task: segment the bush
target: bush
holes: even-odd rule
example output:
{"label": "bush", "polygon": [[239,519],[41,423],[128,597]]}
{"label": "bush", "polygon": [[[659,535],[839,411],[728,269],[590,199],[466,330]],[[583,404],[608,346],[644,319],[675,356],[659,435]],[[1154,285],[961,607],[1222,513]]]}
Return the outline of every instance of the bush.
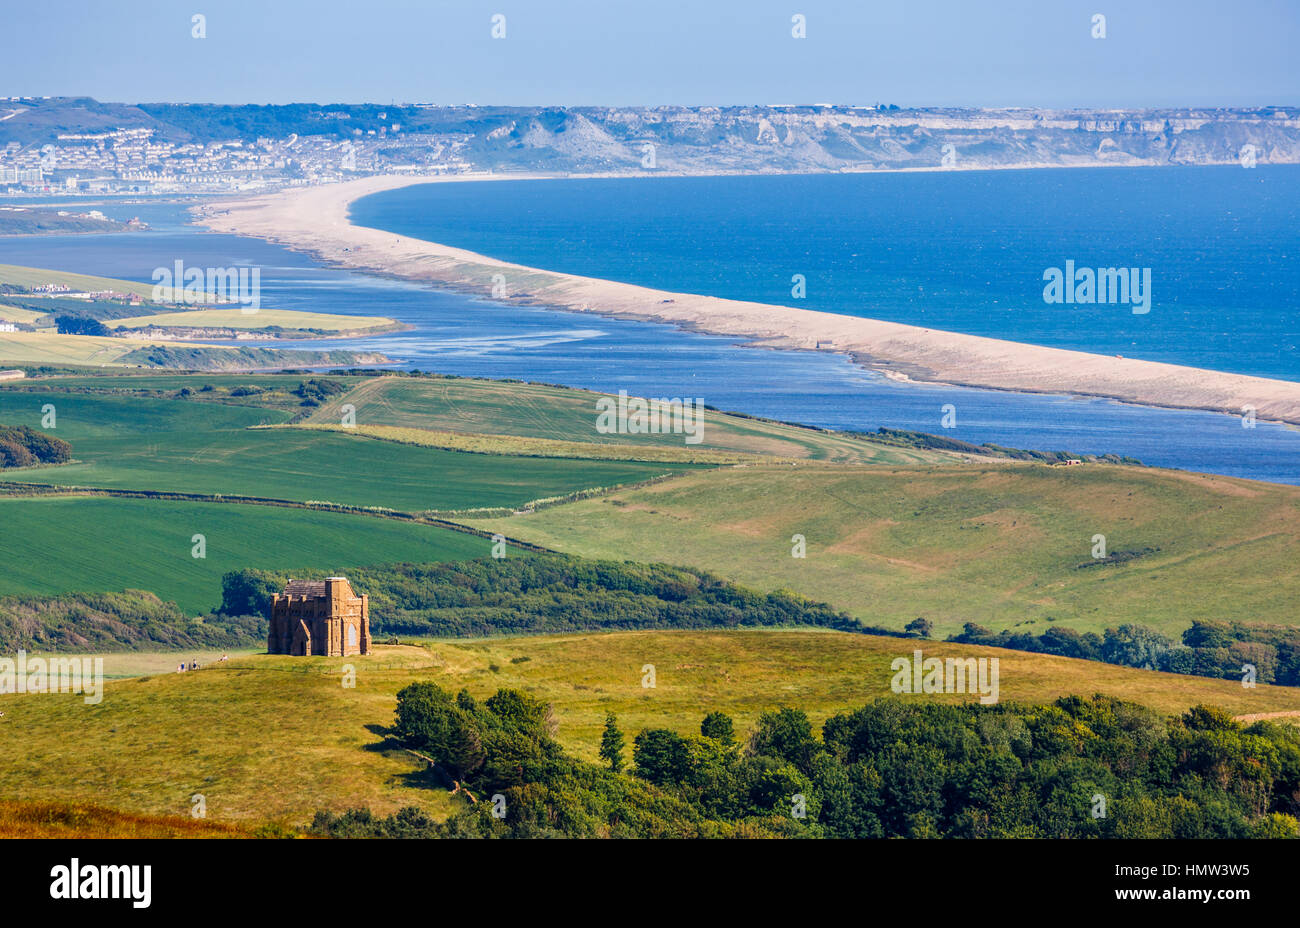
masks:
{"label": "bush", "polygon": [[100,336],[111,336],[110,330],[99,321],[88,316],[74,315],[60,315],[55,318],[56,329],[59,334],[66,334]]}
{"label": "bush", "polygon": [[11,467],[23,467],[46,463],[63,463],[71,459],[71,445],[67,442],[37,431],[25,426],[8,426],[0,425],[0,468]]}

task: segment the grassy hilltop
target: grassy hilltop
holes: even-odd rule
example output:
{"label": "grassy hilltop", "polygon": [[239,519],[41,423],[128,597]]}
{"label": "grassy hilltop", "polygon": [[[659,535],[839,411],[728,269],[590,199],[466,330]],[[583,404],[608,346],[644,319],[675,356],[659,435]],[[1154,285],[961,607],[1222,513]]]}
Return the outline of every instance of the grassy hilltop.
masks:
{"label": "grassy hilltop", "polygon": [[[572,553],[601,557],[615,551],[639,560],[667,560],[707,569],[762,591],[785,587],[840,607],[868,623],[899,629],[921,615],[944,635],[960,631],[965,622],[1042,632],[1054,624],[1091,632],[1132,621],[1176,634],[1198,618],[1295,624],[1300,577],[1291,567],[1300,539],[1300,488],[1160,470],[1108,466],[1060,468],[1001,464],[938,468],[760,467],[701,473],[656,486],[620,492],[527,516],[475,521],[474,525]],[[808,551],[803,559],[791,557],[792,535],[804,535]],[[1093,558],[1094,535],[1105,535],[1108,561]]]}
{"label": "grassy hilltop", "polygon": [[[597,394],[549,386],[449,378],[328,374],[118,374],[37,377],[0,386],[0,424],[42,429],[46,405],[58,415],[48,434],[70,443],[70,462],[0,469],[0,628],[19,628],[45,614],[29,601],[17,617],[3,614],[13,597],[64,596],[57,620],[75,627],[80,594],[147,590],[152,609],[197,615],[218,605],[223,573],[350,571],[359,581],[388,578],[375,603],[442,628],[493,632],[501,638],[418,640],[352,660],[246,655],[184,675],[164,672],[189,650],[114,656],[104,702],[88,707],[77,697],[0,696],[0,726],[25,749],[0,770],[0,834],[248,834],[268,822],[302,828],[316,811],[368,806],[378,815],[413,805],[442,821],[457,803],[390,734],[397,691],[425,679],[483,700],[505,686],[552,704],[562,747],[583,762],[596,760],[605,713],[614,712],[629,735],[656,726],[688,736],[710,709],[732,714],[742,737],[770,709],[797,705],[815,723],[889,693],[890,660],[912,654],[999,657],[1002,700],[1044,703],[1066,695],[1110,694],[1172,716],[1204,702],[1236,715],[1294,717],[1297,690],[970,645],[799,628],[680,630],[695,614],[690,591],[662,584],[656,615],[675,629],[506,636],[515,631],[564,628],[578,596],[592,628],[636,628],[642,616],[625,580],[656,562],[707,571],[778,601],[826,603],[866,624],[896,629],[924,616],[938,639],[972,622],[992,628],[1100,630],[1132,622],[1175,635],[1197,618],[1293,626],[1300,581],[1292,566],[1300,540],[1300,488],[1105,463],[1063,467],[833,432],[708,411],[701,445],[686,447],[680,435],[602,435],[594,430]],[[492,532],[574,555],[628,563],[608,570],[608,595],[540,583],[531,568],[544,560],[512,547],[508,570],[448,564],[486,556]],[[187,642],[196,655],[208,638],[180,625],[120,642]],[[214,830],[186,828],[183,818],[195,793],[205,795]],[[435,588],[411,561],[464,575]],[[643,665],[656,666],[657,687],[641,688]],[[1092,557],[1096,534],[1106,535],[1107,558]],[[193,535],[205,535],[206,558],[193,557]],[[265,789],[268,782],[313,784],[310,789]],[[791,557],[794,535],[805,537],[805,557]],[[344,664],[357,669],[356,688],[344,687]],[[356,427],[343,427],[345,406],[355,407]]]}
{"label": "grassy hilltop", "polygon": [[[596,760],[605,713],[614,711],[627,731],[663,726],[684,735],[697,731],[704,711],[727,711],[742,736],[765,710],[798,704],[817,725],[831,714],[889,693],[890,661],[921,646],[927,655],[995,656],[1000,659],[1002,700],[1046,702],[1064,694],[1098,692],[1134,699],[1170,715],[1209,701],[1236,713],[1285,711],[1296,704],[1291,691],[1271,686],[1245,691],[1237,684],[991,649],[814,631],[653,632],[431,642],[422,646],[379,646],[372,657],[361,659],[246,657],[181,675],[169,674],[108,683],[102,704],[86,707],[78,696],[26,699],[0,695],[1,725],[25,750],[0,770],[0,792],[13,800],[75,802],[90,795],[134,815],[185,815],[194,793],[205,795],[209,816],[219,822],[306,824],[316,810],[344,811],[362,804],[383,815],[412,804],[442,819],[454,801],[423,774],[424,762],[403,751],[389,736],[397,691],[411,682],[429,680],[485,698],[503,687],[519,688],[554,705],[560,743],[581,759]],[[640,686],[645,662],[658,668],[655,689]],[[345,663],[356,668],[356,688],[342,686]],[[266,789],[266,783],[311,784],[310,788]]]}
{"label": "grassy hilltop", "polygon": [[648,448],[704,449],[750,455],[854,463],[908,464],[958,460],[959,456],[944,452],[899,448],[828,431],[709,410],[703,416],[702,443],[688,447],[680,434],[602,434],[595,431],[596,403],[602,394],[576,389],[535,384],[455,378],[422,379],[384,378],[363,382],[345,396],[333,397],[305,421],[315,424],[336,424],[343,404],[354,405],[359,426],[428,431],[445,431],[601,445],[627,445]]}

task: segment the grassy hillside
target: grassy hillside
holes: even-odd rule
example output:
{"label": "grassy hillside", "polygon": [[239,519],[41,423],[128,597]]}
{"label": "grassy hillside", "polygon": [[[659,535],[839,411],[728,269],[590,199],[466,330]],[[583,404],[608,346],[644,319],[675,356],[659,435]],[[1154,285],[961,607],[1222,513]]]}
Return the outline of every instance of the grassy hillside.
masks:
{"label": "grassy hillside", "polygon": [[0,320],[19,323],[31,323],[46,316],[47,314],[12,306],[0,305]]}
{"label": "grassy hillside", "polygon": [[126,813],[85,802],[29,803],[0,800],[0,838],[231,838],[260,836],[256,829],[192,818],[188,815],[145,816]]}
{"label": "grassy hillside", "polygon": [[385,317],[338,315],[288,310],[262,309],[252,313],[244,313],[240,308],[215,308],[137,316],[113,320],[110,326],[131,329],[152,326],[175,327],[257,329],[273,327],[294,330],[316,330],[328,332],[359,331],[396,327],[396,321]]}
{"label": "grassy hillside", "polygon": [[73,335],[42,332],[0,332],[0,362],[12,366],[29,365],[128,366],[194,370],[232,371],[334,365],[352,365],[381,362],[386,359],[381,354],[344,351],[314,351],[241,346],[229,347],[86,335]]}
{"label": "grassy hillside", "polygon": [[[56,391],[115,392],[153,396],[161,393],[172,394],[186,388],[196,392],[207,384],[225,390],[241,387],[254,387],[283,391],[293,387],[312,376],[324,376],[348,385],[354,385],[364,381],[364,377],[334,374],[316,375],[274,373],[175,373],[132,370],[109,370],[86,374],[73,374],[49,377],[28,383],[27,388],[38,386]],[[257,395],[240,398],[244,405],[258,405],[260,400]]]}
{"label": "grassy hillside", "polygon": [[[355,405],[357,426],[389,426],[608,444],[683,446],[682,434],[603,434],[596,432],[596,402],[602,394],[562,387],[454,378],[382,378],[364,382],[348,394],[323,405],[308,421],[315,423],[338,424],[342,404]],[[952,454],[894,447],[824,431],[708,411],[704,414],[703,442],[693,447],[829,461],[898,464],[957,460]]]}
{"label": "grassy hillside", "polygon": [[[45,405],[53,405],[56,416],[54,427],[45,430],[75,444],[78,458],[84,459],[97,442],[118,438],[136,441],[171,433],[222,433],[246,429],[250,426],[286,421],[290,413],[251,406],[206,405],[164,398],[123,395],[27,390],[36,382],[30,381],[16,389],[0,389],[0,423],[40,428]],[[119,378],[104,379],[116,386]],[[120,378],[134,385],[136,378]]]}
{"label": "grassy hillside", "polygon": [[547,457],[592,460],[622,460],[711,464],[762,463],[772,459],[759,455],[705,448],[700,451],[692,446],[612,444],[500,435],[471,434],[459,432],[387,426],[357,426],[345,427],[338,424],[297,423],[277,428],[340,432],[417,446],[490,454],[513,454],[534,457]]}
{"label": "grassy hillside", "polygon": [[375,440],[355,435],[316,431],[247,430],[246,426],[286,419],[284,412],[173,400],[80,394],[0,391],[0,423],[40,427],[44,405],[53,404],[59,417],[53,434],[71,442],[77,463],[45,468],[6,470],[3,479],[28,483],[247,496],[390,508],[404,511],[447,510],[517,506],[538,499],[561,496],[592,488],[639,482],[670,472],[685,465],[530,458],[462,453]]}
{"label": "grassy hillside", "polygon": [[0,332],[0,360],[7,364],[33,364],[113,365],[122,363],[124,357],[137,349],[160,343],[143,340],[36,332]]}
{"label": "grassy hillside", "polygon": [[[453,691],[465,687],[482,699],[502,687],[520,688],[554,704],[560,742],[584,759],[595,759],[604,715],[615,711],[625,732],[661,725],[685,734],[698,731],[703,706],[732,714],[742,737],[761,712],[788,703],[805,708],[816,725],[833,713],[888,693],[891,659],[909,654],[915,642],[819,631],[646,632],[432,643],[425,647],[379,647],[373,657],[344,659],[255,656],[195,671],[108,683],[101,704],[87,707],[78,697],[0,695],[0,726],[6,738],[21,739],[25,749],[0,768],[0,793],[12,800],[74,802],[92,793],[98,802],[134,814],[185,815],[193,793],[203,793],[212,822],[280,820],[303,825],[316,809],[344,810],[363,804],[382,814],[413,804],[440,818],[449,811],[448,793],[428,787],[422,764],[387,740],[397,691],[412,681],[432,680]],[[926,655],[997,656],[1000,660],[1002,700],[1046,701],[1067,693],[1107,693],[1142,702],[1171,715],[1203,701],[1222,705],[1235,713],[1281,711],[1294,707],[1294,693],[1270,687],[1246,690],[1235,684],[1006,651],[924,643]],[[657,665],[657,687],[641,688],[643,664]],[[344,663],[356,667],[356,687],[342,686]],[[310,784],[310,788],[266,789],[266,783]]]}
{"label": "grassy hillside", "polygon": [[8,236],[47,234],[102,233],[126,231],[129,227],[125,223],[105,218],[97,219],[82,215],[60,215],[64,210],[23,207],[5,207],[0,210],[0,235]]}
{"label": "grassy hillside", "polygon": [[66,286],[75,292],[90,292],[111,291],[136,295],[146,300],[152,300],[153,284],[55,270],[5,264],[0,264],[0,284],[9,284],[26,289],[51,284]]}
{"label": "grassy hillside", "polygon": [[[1169,471],[1087,465],[1070,469],[1020,464],[922,469],[855,468],[823,465],[725,469],[508,519],[478,520],[474,524],[562,551],[596,557],[613,555],[701,567],[756,590],[789,588],[849,612],[867,623],[897,628],[920,616],[933,622],[940,636],[959,631],[964,622],[1042,632],[1054,624],[1093,631],[1131,621],[1176,634],[1197,618],[1296,623],[1300,581],[1293,559],[1300,548],[1300,488]],[[1109,562],[1092,558],[1093,536],[1105,535]],[[790,556],[794,534],[806,536],[806,558]]]}
{"label": "grassy hillside", "polygon": [[360,377],[343,375],[219,373],[166,373],[148,372],[137,369],[105,369],[92,376],[77,375],[45,376],[7,385],[0,393],[0,404],[5,408],[21,400],[6,400],[5,396],[11,394],[89,394],[146,400],[185,400],[190,403],[217,403],[231,406],[282,410],[286,415],[250,420],[249,425],[279,423],[310,412],[312,403],[317,401],[312,386],[324,383],[327,389],[345,390],[361,381]]}
{"label": "grassy hillside", "polygon": [[[369,563],[453,560],[487,555],[491,542],[465,533],[368,516],[265,506],[88,497],[0,498],[0,596],[134,589],[148,590],[197,614],[215,608],[221,601],[221,575],[244,566],[274,569],[315,568],[330,570],[356,563],[360,555]],[[206,536],[206,558],[192,557],[194,534]]]}

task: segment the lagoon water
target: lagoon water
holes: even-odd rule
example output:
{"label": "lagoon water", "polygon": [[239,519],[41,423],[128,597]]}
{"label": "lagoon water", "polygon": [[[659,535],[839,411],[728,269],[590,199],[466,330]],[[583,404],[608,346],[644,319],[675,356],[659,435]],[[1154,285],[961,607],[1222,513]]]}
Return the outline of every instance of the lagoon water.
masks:
{"label": "lagoon water", "polygon": [[[138,215],[153,226],[151,232],[86,236],[47,236],[0,239],[0,261],[148,281],[154,269],[180,260],[200,267],[260,266],[264,307],[390,316],[412,325],[411,331],[371,338],[276,344],[375,349],[397,359],[400,367],[468,376],[506,377],[636,394],[698,397],[713,406],[830,428],[870,430],[883,426],[936,432],[969,441],[1090,453],[1114,452],[1140,458],[1148,464],[1300,484],[1300,431],[1266,423],[1245,430],[1237,417],[1200,412],[1153,409],[1100,400],[897,383],[854,366],[844,357],[818,353],[748,349],[731,339],[681,332],[669,326],[501,304],[456,293],[324,267],[307,257],[258,240],[201,232],[186,224],[184,209],[173,205],[98,205],[115,219]],[[958,412],[956,429],[941,428],[942,406],[952,403]]]}
{"label": "lagoon water", "polygon": [[[675,291],[796,306],[1009,340],[1285,379],[1300,380],[1300,165],[1255,167],[1121,168],[772,176],[606,178],[423,185],[375,194],[352,205],[351,218],[360,224],[458,247],[529,266]],[[1047,304],[1043,271],[1069,262],[1080,268],[1150,268],[1150,311],[1136,315],[1128,305]],[[792,297],[795,274],[804,276],[806,296]]]}

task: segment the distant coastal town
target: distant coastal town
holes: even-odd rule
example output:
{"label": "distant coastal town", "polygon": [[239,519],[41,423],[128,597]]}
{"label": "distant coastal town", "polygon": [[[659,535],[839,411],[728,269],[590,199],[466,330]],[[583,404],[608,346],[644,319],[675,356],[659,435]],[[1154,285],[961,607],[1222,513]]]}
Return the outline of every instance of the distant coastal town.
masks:
{"label": "distant coastal town", "polygon": [[830,172],[1038,167],[1300,163],[1300,112],[1273,106],[1240,109],[1082,110],[903,108],[891,104],[853,105],[820,104],[719,107],[488,107],[439,104],[231,106],[188,104],[122,104],[67,97],[10,97],[0,99],[0,193],[27,195],[189,194],[254,192],[330,183],[376,174],[426,176],[482,172],[654,173]]}

